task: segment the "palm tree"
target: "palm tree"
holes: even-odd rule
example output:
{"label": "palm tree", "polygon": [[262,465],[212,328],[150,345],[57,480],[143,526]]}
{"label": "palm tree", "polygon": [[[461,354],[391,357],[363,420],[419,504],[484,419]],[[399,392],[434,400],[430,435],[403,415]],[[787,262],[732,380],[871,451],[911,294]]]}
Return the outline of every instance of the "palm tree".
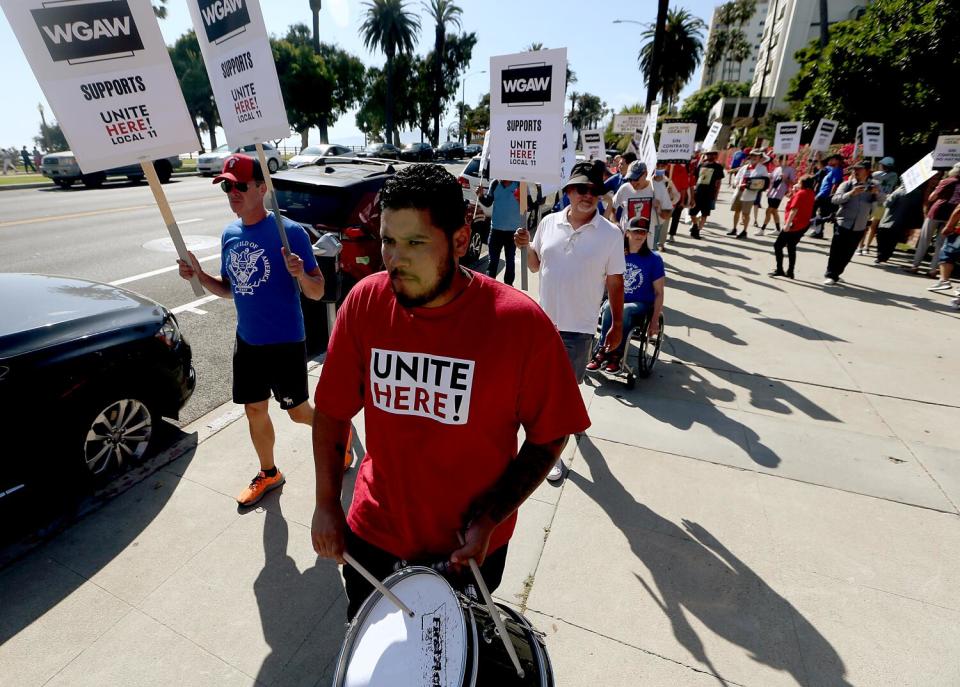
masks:
{"label": "palm tree", "polygon": [[462,10],[451,0],[430,0],[423,4],[429,16],[435,20],[435,43],[434,50],[435,56],[434,75],[435,87],[433,97],[433,146],[438,145],[441,113],[441,94],[443,90],[443,78],[442,69],[445,46],[447,24],[461,28],[460,17]]}
{"label": "palm tree", "polygon": [[321,10],[322,0],[309,0],[309,4],[313,19],[313,48],[315,53],[320,53],[319,28],[319,14]]}
{"label": "palm tree", "polygon": [[393,123],[393,73],[394,59],[398,53],[412,53],[416,44],[420,26],[419,18],[407,10],[405,0],[369,0],[366,4],[366,17],[361,26],[361,34],[368,49],[379,49],[386,55],[386,86],[385,125],[387,142],[394,143],[398,142]]}
{"label": "palm tree", "polygon": [[167,15],[167,8],[164,6],[167,0],[157,0],[158,4],[153,4],[153,10],[156,17],[160,19],[165,19]]}
{"label": "palm tree", "polygon": [[[577,77],[574,71],[570,68],[568,60],[566,69],[565,88],[569,88],[570,84],[577,82]],[[533,42],[523,49],[527,52],[534,52],[547,49],[543,43],[539,42]]]}
{"label": "palm tree", "polygon": [[[702,20],[694,16],[686,9],[681,8],[668,10],[663,37],[662,57],[659,72],[663,104],[667,105],[675,103],[683,87],[692,76],[701,61],[704,49],[702,35],[705,25]],[[641,36],[645,41],[638,55],[639,66],[646,82],[651,83],[651,74],[655,37],[655,27],[648,27]]]}

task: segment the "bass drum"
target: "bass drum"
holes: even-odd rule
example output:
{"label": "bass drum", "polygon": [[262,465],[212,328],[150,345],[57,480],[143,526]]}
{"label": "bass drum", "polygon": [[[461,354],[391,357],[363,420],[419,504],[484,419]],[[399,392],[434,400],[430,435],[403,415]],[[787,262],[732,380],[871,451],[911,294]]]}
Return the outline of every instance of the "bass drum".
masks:
{"label": "bass drum", "polygon": [[521,614],[499,604],[508,636],[520,660],[525,676],[518,676],[486,607],[452,588],[446,579],[430,568],[411,566],[391,575],[382,582],[414,612],[415,618],[407,616],[376,590],[368,597],[348,627],[338,660],[333,687],[553,687],[554,683],[550,661],[541,637]]}

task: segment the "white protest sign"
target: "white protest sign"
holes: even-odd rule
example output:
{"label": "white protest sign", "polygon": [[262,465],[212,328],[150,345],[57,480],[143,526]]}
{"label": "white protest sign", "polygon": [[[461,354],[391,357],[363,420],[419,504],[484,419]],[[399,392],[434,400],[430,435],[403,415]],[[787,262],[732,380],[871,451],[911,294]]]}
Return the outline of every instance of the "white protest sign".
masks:
{"label": "white protest sign", "polygon": [[942,135],[938,137],[935,149],[933,153],[933,167],[938,168],[948,168],[960,163],[960,135]]}
{"label": "white protest sign", "polygon": [[585,156],[588,160],[593,159],[606,160],[606,154],[603,135],[601,130],[582,130],[581,134],[583,141],[583,151]]}
{"label": "white protest sign", "polygon": [[479,175],[481,179],[489,179],[489,158],[490,132],[488,129],[484,134],[479,167]]}
{"label": "white protest sign", "polygon": [[560,160],[567,60],[565,48],[490,57],[490,69],[491,177],[538,183],[560,184]]}
{"label": "white protest sign", "polygon": [[814,151],[827,151],[832,143],[838,124],[836,121],[824,118],[821,118],[813,138],[810,144],[810,149]]}
{"label": "white protest sign", "polygon": [[151,160],[199,149],[199,142],[149,0],[102,0],[98,2],[80,0],[0,0],[5,14],[84,174],[132,163]]}
{"label": "white protest sign", "polygon": [[290,130],[274,61],[259,3],[255,0],[187,0],[193,24],[202,52],[224,131],[230,146],[235,147],[288,137]]}
{"label": "white protest sign", "polygon": [[614,116],[613,133],[631,133],[642,128],[644,123],[645,118],[645,114],[618,114]]}
{"label": "white protest sign", "polygon": [[648,170],[648,174],[652,176],[652,172],[656,165],[658,160],[656,147],[654,143],[653,136],[648,136],[645,141],[638,158],[646,164]]}
{"label": "white protest sign", "polygon": [[661,127],[657,155],[658,160],[663,161],[687,162],[693,157],[695,150],[695,142],[697,126],[695,122],[689,121],[677,121],[665,120]]}
{"label": "white protest sign", "polygon": [[567,120],[564,124],[562,140],[561,144],[560,177],[561,181],[555,184],[542,184],[541,188],[544,198],[560,191],[563,182],[570,177],[574,165],[576,161],[576,152],[574,146],[574,132],[572,123]]}
{"label": "white protest sign", "polygon": [[781,122],[777,123],[773,151],[774,155],[785,155],[794,154],[798,152],[800,145],[800,138],[802,130],[802,122],[797,121],[793,122]]}
{"label": "white protest sign", "polygon": [[884,125],[881,123],[870,123],[866,122],[861,125],[862,146],[864,157],[884,157]]}
{"label": "white protest sign", "polygon": [[702,149],[708,151],[714,146],[722,129],[722,124],[719,120],[712,123],[708,131],[702,144]]}
{"label": "white protest sign", "polygon": [[901,180],[904,185],[906,193],[909,193],[920,186],[935,174],[934,164],[934,154],[929,152],[926,156],[902,173]]}

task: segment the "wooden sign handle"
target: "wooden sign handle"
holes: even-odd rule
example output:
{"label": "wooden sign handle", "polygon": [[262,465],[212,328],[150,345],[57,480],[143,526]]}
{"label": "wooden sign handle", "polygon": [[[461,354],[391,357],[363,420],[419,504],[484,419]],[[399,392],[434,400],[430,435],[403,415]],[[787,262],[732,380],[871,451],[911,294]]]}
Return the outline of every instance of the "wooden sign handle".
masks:
{"label": "wooden sign handle", "polygon": [[[141,166],[142,170],[152,192],[163,220],[180,259],[187,263],[191,264],[187,249],[172,211],[166,197],[152,161],[142,161]],[[204,296],[204,290],[197,275],[194,275],[190,280],[195,295],[199,297]]]}
{"label": "wooden sign handle", "polygon": [[[268,201],[270,208],[273,212],[282,244],[287,253],[291,253],[289,242],[282,219],[266,157],[262,144],[258,142],[255,145],[259,161],[267,188]],[[298,292],[302,291],[298,280],[294,278],[293,281]]]}

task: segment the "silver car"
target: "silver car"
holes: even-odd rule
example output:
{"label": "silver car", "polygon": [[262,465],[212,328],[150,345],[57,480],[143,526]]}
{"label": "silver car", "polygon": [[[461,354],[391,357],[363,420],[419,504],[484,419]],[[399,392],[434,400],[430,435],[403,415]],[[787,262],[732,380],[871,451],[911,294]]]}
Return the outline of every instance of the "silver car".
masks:
{"label": "silver car", "polygon": [[[60,187],[66,189],[79,181],[89,188],[98,188],[110,177],[125,177],[135,183],[143,181],[144,175],[140,164],[126,165],[87,174],[83,173],[71,150],[45,154],[41,161],[40,172]],[[174,170],[181,167],[182,163],[177,155],[153,161],[160,183],[168,183]]]}
{"label": "silver car", "polygon": [[[203,154],[198,158],[197,167],[198,172],[204,176],[212,176],[218,174],[222,171],[224,160],[232,154],[241,153],[257,158],[256,146],[252,144],[233,148],[225,144],[218,147],[213,151]],[[267,167],[271,174],[284,166],[284,161],[279,151],[271,143],[262,143],[267,161]]]}
{"label": "silver car", "polygon": [[337,144],[321,144],[319,145],[306,147],[298,154],[288,160],[288,168],[295,168],[315,164],[319,159],[328,157],[347,156],[351,155],[353,151],[350,147]]}

